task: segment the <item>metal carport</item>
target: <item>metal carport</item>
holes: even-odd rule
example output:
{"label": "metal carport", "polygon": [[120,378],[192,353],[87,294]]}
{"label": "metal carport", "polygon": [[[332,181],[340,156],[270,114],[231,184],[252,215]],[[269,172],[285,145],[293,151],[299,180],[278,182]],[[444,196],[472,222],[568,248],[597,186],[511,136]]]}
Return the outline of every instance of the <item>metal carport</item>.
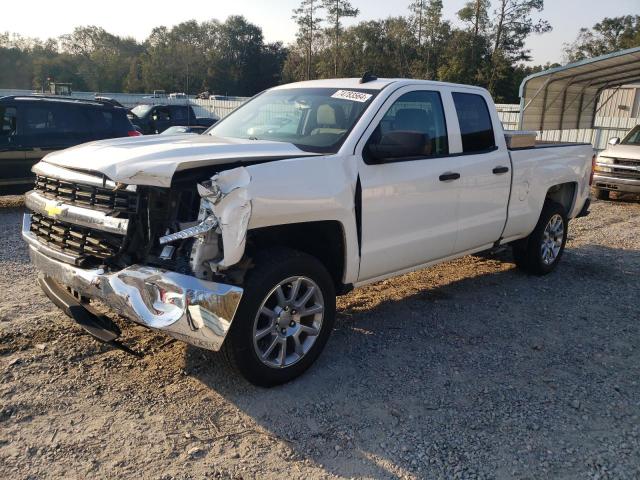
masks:
{"label": "metal carport", "polygon": [[599,109],[611,98],[612,94],[598,102],[601,93],[605,90],[612,89],[616,90],[622,86],[640,80],[640,46],[585,60],[533,74],[525,78],[520,87],[520,116],[519,129],[540,131],[547,130],[586,129],[593,128],[593,124]]}

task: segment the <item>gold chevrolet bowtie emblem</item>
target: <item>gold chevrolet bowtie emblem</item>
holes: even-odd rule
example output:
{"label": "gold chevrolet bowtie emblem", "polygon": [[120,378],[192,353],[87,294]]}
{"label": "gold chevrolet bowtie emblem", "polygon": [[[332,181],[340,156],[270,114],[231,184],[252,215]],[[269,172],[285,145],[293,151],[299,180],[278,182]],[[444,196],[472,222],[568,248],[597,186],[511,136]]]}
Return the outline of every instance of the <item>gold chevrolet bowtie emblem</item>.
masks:
{"label": "gold chevrolet bowtie emblem", "polygon": [[56,216],[61,214],[63,210],[57,203],[53,202],[47,202],[44,208],[47,214],[52,217],[56,217]]}

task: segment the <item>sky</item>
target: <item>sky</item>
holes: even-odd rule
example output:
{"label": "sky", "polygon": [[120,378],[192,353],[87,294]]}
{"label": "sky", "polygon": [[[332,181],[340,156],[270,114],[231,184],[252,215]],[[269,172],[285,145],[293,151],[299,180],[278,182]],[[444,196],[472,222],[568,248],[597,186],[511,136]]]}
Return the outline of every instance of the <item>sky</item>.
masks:
{"label": "sky", "polygon": [[[104,3],[87,0],[39,0],[19,1],[3,0],[0,18],[0,32],[15,32],[27,37],[47,38],[69,33],[77,26],[88,25],[99,26],[112,33],[144,40],[155,26],[163,25],[170,26],[191,19],[202,21],[213,18],[223,21],[230,15],[243,15],[250,21],[262,27],[266,42],[281,41],[288,43],[294,39],[296,26],[291,17],[292,9],[299,5],[299,0],[237,0],[229,1],[211,0],[207,1],[181,0],[177,3],[159,0],[153,2],[113,0]],[[552,32],[530,38],[527,46],[531,51],[534,65],[562,61],[562,44],[574,40],[581,27],[590,27],[606,16],[617,16],[640,13],[640,0],[546,0],[542,17],[548,20],[554,28]],[[406,14],[410,0],[351,0],[352,5],[360,9],[360,14],[356,21],[347,20],[345,24]],[[445,18],[455,21],[457,12],[466,0],[443,0]]]}

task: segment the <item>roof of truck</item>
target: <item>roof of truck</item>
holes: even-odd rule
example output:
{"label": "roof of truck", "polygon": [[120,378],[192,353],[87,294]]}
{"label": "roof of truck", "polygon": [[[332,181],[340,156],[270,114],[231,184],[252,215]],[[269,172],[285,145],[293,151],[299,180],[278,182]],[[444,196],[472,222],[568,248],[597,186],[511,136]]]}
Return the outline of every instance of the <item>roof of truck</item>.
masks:
{"label": "roof of truck", "polygon": [[274,87],[274,89],[303,88],[329,88],[354,89],[381,90],[390,85],[398,86],[411,85],[428,85],[436,87],[439,86],[462,87],[476,89],[482,91],[486,91],[484,88],[475,86],[458,84],[427,80],[399,78],[380,78],[361,83],[361,78],[341,78],[337,79],[330,79],[314,80],[292,83]]}

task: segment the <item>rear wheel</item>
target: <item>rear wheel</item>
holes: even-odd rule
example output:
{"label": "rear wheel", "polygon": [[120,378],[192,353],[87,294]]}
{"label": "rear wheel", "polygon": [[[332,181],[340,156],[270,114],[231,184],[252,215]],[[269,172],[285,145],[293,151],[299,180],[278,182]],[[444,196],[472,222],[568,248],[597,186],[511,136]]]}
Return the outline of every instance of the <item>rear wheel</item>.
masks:
{"label": "rear wheel", "polygon": [[544,275],[550,273],[560,261],[566,244],[568,222],[563,206],[553,201],[547,200],[544,205],[540,218],[533,232],[525,239],[516,242],[513,246],[513,253],[515,262],[518,267],[534,275]]}
{"label": "rear wheel", "polygon": [[322,264],[314,257],[294,250],[277,248],[261,252],[254,260],[256,267],[247,274],[243,296],[231,329],[223,346],[224,353],[230,364],[252,383],[261,386],[273,386],[287,382],[303,373],[315,360],[323,350],[333,326],[335,315],[335,293],[332,279]]}
{"label": "rear wheel", "polygon": [[602,200],[609,200],[610,198],[610,192],[611,191],[597,188],[595,190],[595,195],[597,199]]}

